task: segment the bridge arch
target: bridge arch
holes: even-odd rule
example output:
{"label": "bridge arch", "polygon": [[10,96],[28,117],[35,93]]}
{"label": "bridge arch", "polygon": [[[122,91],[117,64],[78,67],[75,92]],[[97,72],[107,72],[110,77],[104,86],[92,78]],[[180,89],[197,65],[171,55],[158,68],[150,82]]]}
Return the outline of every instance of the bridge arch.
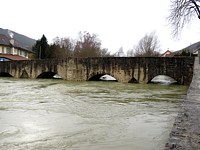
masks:
{"label": "bridge arch", "polygon": [[[109,74],[106,74],[106,73],[98,73],[98,74],[93,74],[93,75],[91,75],[91,77],[88,79],[88,81],[103,81],[100,79],[102,76],[107,75],[111,76],[112,78],[116,79],[115,81],[118,81],[115,77]],[[114,80],[113,81],[114,81]]]}
{"label": "bridge arch", "polygon": [[101,77],[106,74],[96,74],[92,76],[87,80],[90,81],[100,81],[100,77]]}
{"label": "bridge arch", "polygon": [[60,79],[62,78],[58,75],[57,74],[57,73],[49,71],[48,72],[44,72],[37,76],[37,80],[39,78],[54,79],[56,78],[55,75],[59,76],[59,80]]}
{"label": "bridge arch", "polygon": [[140,83],[133,77],[132,79],[127,82],[129,83]]}
{"label": "bridge arch", "polygon": [[19,77],[22,78],[29,78],[29,76],[26,70],[24,69],[22,72],[21,76]]}
{"label": "bridge arch", "polygon": [[0,72],[0,77],[14,77],[12,75],[6,72]]}
{"label": "bridge arch", "polygon": [[158,82],[163,83],[161,82],[165,83],[164,82],[172,83],[170,84],[178,83],[178,81],[169,75],[163,74],[158,74],[160,75],[156,75],[148,80],[147,84],[152,83],[160,83]]}

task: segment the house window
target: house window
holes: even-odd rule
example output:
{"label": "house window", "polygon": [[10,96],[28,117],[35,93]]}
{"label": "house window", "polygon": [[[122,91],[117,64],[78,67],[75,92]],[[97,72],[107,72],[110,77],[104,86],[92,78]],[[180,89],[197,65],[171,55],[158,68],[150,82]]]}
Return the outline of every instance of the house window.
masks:
{"label": "house window", "polygon": [[26,57],[25,56],[25,51],[21,50],[20,51],[20,56]]}
{"label": "house window", "polygon": [[5,53],[4,48],[3,46],[2,49],[2,53]]}
{"label": "house window", "polygon": [[14,54],[17,54],[17,49],[14,49]]}
{"label": "house window", "polygon": [[28,58],[28,52],[25,52],[25,57]]}
{"label": "house window", "polygon": [[20,55],[20,50],[17,50],[17,55]]}
{"label": "house window", "polygon": [[11,54],[11,48],[7,47],[6,49],[6,53],[9,54]]}

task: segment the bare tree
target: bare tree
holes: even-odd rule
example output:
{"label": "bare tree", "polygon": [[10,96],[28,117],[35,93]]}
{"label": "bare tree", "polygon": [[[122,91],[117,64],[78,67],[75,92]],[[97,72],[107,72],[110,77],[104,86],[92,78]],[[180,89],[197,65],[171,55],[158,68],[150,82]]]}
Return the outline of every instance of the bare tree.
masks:
{"label": "bare tree", "polygon": [[114,54],[114,57],[124,57],[125,55],[123,49],[123,47],[120,47],[118,51]]}
{"label": "bare tree", "polygon": [[102,48],[104,49],[101,49],[99,57],[111,57],[111,55],[107,48]]}
{"label": "bare tree", "polygon": [[79,36],[77,41],[76,42],[74,50],[74,57],[100,57],[109,55],[109,51],[108,53],[107,49],[102,49],[101,46],[101,41],[98,39],[96,34],[91,34],[88,32],[83,32],[85,33],[79,32]]}
{"label": "bare tree", "polygon": [[174,36],[178,36],[182,30],[185,25],[189,23],[190,23],[194,16],[197,16],[200,20],[200,0],[171,0],[170,12],[171,12],[167,19],[171,26],[172,26],[173,30],[172,32]]}
{"label": "bare tree", "polygon": [[72,39],[68,38],[63,38],[55,37],[57,38],[53,39],[53,43],[54,44],[50,45],[50,58],[55,58],[64,59],[68,57],[72,57],[74,48],[74,43]]}
{"label": "bare tree", "polygon": [[137,57],[156,57],[160,55],[159,51],[160,49],[160,47],[158,37],[157,37],[155,32],[151,32],[150,34],[147,33],[138,43],[134,48],[134,56]]}
{"label": "bare tree", "polygon": [[134,49],[129,49],[127,52],[127,57],[133,57],[134,55]]}

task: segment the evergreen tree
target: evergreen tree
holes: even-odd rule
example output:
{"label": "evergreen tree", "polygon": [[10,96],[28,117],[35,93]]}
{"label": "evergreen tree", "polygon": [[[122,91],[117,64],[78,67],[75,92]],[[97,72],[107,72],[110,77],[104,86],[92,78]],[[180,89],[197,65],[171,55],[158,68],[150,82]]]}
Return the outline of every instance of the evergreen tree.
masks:
{"label": "evergreen tree", "polygon": [[36,54],[36,58],[40,59],[44,59],[49,58],[50,55],[49,46],[46,38],[44,34],[41,39],[36,41],[36,43],[33,47],[32,49],[35,53]]}
{"label": "evergreen tree", "polygon": [[48,58],[48,57],[50,54],[48,50],[49,48],[49,46],[46,38],[44,34],[41,39],[41,56],[40,54],[41,57],[39,58],[44,59]]}
{"label": "evergreen tree", "polygon": [[38,58],[39,60],[40,56],[40,47],[41,43],[40,45],[40,40],[37,40],[35,44],[32,48],[32,51],[35,52],[35,58]]}

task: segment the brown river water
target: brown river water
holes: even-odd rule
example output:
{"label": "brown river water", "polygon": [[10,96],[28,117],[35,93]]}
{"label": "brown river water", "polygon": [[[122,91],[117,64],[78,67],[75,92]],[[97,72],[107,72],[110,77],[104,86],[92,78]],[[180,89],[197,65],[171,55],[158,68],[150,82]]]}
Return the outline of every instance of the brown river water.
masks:
{"label": "brown river water", "polygon": [[141,84],[129,84],[114,82],[71,82],[60,80],[54,80],[40,79],[36,80],[7,78],[0,78],[0,150],[90,150],[163,150],[181,103],[186,95],[187,90],[187,86],[173,85]]}

